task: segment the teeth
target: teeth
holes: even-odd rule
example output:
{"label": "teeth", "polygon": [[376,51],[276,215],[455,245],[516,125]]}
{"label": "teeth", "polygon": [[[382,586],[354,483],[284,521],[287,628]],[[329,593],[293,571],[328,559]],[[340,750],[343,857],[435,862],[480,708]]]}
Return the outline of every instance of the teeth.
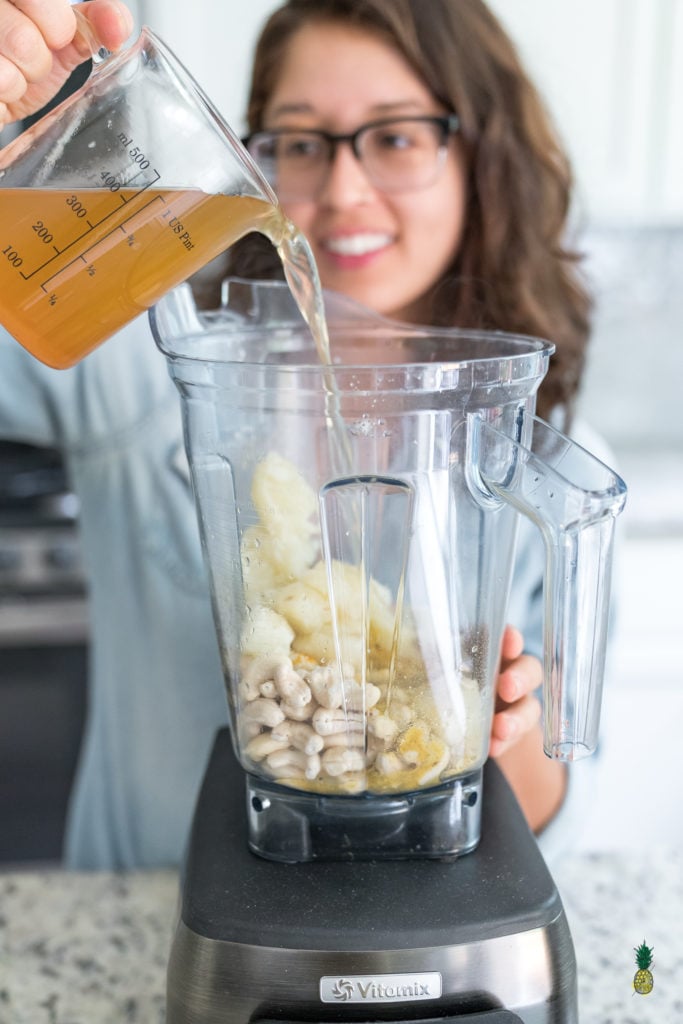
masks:
{"label": "teeth", "polygon": [[391,236],[384,234],[360,234],[351,236],[344,236],[327,240],[325,244],[329,251],[336,254],[353,256],[362,255],[379,249],[391,243]]}

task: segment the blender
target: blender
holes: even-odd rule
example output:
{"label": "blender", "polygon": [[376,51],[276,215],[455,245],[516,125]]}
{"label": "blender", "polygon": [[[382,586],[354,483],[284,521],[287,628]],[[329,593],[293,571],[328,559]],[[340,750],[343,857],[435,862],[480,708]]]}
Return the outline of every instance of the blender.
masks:
{"label": "blender", "polygon": [[561,901],[529,829],[501,773],[486,759],[519,515],[529,516],[546,542],[544,740],[547,755],[569,761],[592,753],[597,741],[615,519],[625,503],[625,485],[610,469],[533,414],[535,396],[554,346],[542,340],[505,334],[422,327],[392,322],[332,293],[325,296],[331,361],[323,362],[285,284],[226,280],[220,309],[198,312],[188,284],[169,292],[151,312],[152,329],[178,389],[227,692],[230,727],[218,734],[200,794],[183,874],[182,904],[168,972],[168,1024],[245,1024],[252,1021],[367,1021],[576,1022],[575,957]]}

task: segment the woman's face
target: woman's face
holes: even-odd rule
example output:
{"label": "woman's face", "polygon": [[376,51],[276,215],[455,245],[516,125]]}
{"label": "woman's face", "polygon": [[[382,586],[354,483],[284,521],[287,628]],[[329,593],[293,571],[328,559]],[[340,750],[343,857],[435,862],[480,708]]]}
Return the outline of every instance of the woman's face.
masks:
{"label": "woman's face", "polygon": [[[420,322],[426,316],[425,296],[451,263],[461,241],[465,212],[465,176],[458,136],[450,138],[446,158],[435,181],[421,190],[386,194],[373,186],[348,145],[339,145],[321,190],[308,200],[282,203],[284,212],[309,239],[325,287],[341,292],[384,315]],[[385,118],[446,113],[400,55],[371,33],[333,23],[306,25],[292,37],[280,75],[265,112],[263,128],[322,129],[332,133],[350,133],[366,123]]]}

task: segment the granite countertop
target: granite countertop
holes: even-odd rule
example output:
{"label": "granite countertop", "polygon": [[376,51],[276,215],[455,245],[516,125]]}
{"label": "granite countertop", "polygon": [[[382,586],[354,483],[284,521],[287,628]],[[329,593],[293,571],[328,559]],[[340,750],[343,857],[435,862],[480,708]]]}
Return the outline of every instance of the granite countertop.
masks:
{"label": "granite countertop", "polygon": [[[110,873],[70,873],[51,868],[0,872],[0,1024],[164,1024],[165,969],[176,909],[177,877],[173,871]],[[647,854],[584,854],[566,857],[552,869],[564,902],[575,945],[578,967],[581,1024],[672,1024],[683,1019],[683,861],[678,851],[655,850]],[[633,948],[644,940],[654,948],[654,988],[650,996],[636,996],[631,985],[635,968]]]}

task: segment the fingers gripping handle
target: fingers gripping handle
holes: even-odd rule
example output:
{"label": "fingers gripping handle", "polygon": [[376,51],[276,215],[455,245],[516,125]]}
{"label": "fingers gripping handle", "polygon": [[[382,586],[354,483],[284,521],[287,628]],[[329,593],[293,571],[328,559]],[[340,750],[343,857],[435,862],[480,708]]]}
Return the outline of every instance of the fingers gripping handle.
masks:
{"label": "fingers gripping handle", "polygon": [[608,625],[615,522],[625,503],[626,487],[622,480],[600,460],[540,419],[533,417],[533,451],[477,416],[471,416],[470,469],[477,493],[485,503],[503,500],[532,520],[542,533],[547,551],[544,584],[544,744],[546,755],[559,760],[577,760],[594,752],[597,743]]}

